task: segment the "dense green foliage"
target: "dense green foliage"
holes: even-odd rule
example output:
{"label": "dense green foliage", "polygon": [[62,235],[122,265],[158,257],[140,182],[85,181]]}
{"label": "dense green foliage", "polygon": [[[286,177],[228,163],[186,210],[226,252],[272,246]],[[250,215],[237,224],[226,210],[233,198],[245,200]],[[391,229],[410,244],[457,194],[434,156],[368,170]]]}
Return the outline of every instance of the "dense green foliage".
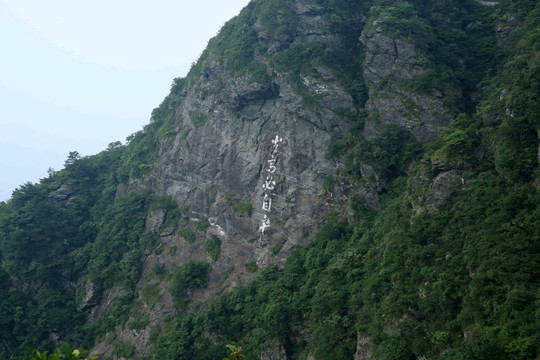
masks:
{"label": "dense green foliage", "polygon": [[206,240],[205,246],[205,250],[210,257],[211,257],[214,262],[218,260],[220,256],[221,252],[221,241],[219,237],[215,235],[212,235],[211,237]]}
{"label": "dense green foliage", "polygon": [[190,260],[176,269],[172,278],[170,290],[174,305],[180,309],[184,309],[188,303],[187,291],[204,287],[208,284],[209,278],[209,274],[211,270],[211,266],[206,263],[194,260]]}
{"label": "dense green foliage", "polygon": [[[52,172],[38,183],[21,185],[7,203],[0,202],[0,359],[23,354],[26,347],[53,350],[56,338],[88,348],[118,325],[137,332],[150,326],[150,316],[140,311],[141,304],[151,310],[160,299],[160,283],[165,281],[177,312],[149,330],[154,359],[221,359],[229,354],[226,344],[241,344],[248,358],[259,358],[261,350],[277,339],[291,359],[353,359],[359,337],[366,340],[378,359],[533,359],[539,356],[540,207],[538,158],[540,122],[540,6],[533,0],[516,1],[502,0],[496,7],[483,7],[471,0],[426,1],[378,0],[365,1],[311,0],[325,9],[320,18],[328,23],[328,34],[310,42],[298,35],[299,17],[292,0],[255,0],[220,30],[185,79],[175,79],[170,93],[152,113],[151,123],[128,138],[128,144],[113,143],[96,156],[84,157],[70,151],[63,170]],[[294,250],[283,267],[258,268],[256,262],[247,260],[244,271],[257,275],[251,283],[225,293],[208,303],[192,303],[190,294],[208,285],[213,265],[221,256],[221,239],[206,232],[211,223],[205,218],[192,222],[170,197],[129,191],[128,180],[137,181],[151,170],[160,147],[170,143],[179,132],[184,142],[190,131],[178,124],[175,113],[187,90],[197,91],[201,74],[216,61],[235,81],[244,76],[251,84],[269,82],[269,66],[283,76],[311,110],[321,109],[321,96],[311,93],[301,79],[317,75],[316,67],[325,65],[351,95],[359,111],[335,113],[355,126],[350,134],[329,148],[327,155],[343,164],[342,171],[328,180],[323,191],[330,192],[338,181],[348,182],[355,191],[367,181],[379,183],[380,211],[367,210],[351,190],[348,222],[337,214],[330,214],[307,246]],[[449,127],[431,143],[419,144],[407,131],[391,125],[369,140],[363,136],[363,124],[378,117],[362,110],[368,94],[362,77],[364,52],[358,37],[380,32],[415,45],[429,66],[425,76],[400,85],[404,91],[446,94],[445,103],[456,115]],[[160,231],[170,230],[190,243],[200,244],[213,264],[192,260],[167,271],[158,263],[140,285],[144,257],[160,253],[163,245],[160,235],[144,228],[149,214],[165,214]],[[428,212],[423,209],[430,184],[442,171],[459,170],[462,184],[438,211]],[[106,312],[88,324],[84,301],[86,285],[99,283],[98,293],[109,291],[118,295]],[[237,217],[251,217],[252,205],[233,195],[227,201]],[[64,345],[51,354],[31,352],[30,359],[53,359],[80,355]],[[195,107],[187,114],[195,127],[205,127],[209,116]],[[134,344],[115,342],[114,356],[131,357],[136,351]],[[359,164],[369,164],[379,178],[365,179]],[[517,24],[509,33],[496,36],[495,30],[513,22]],[[165,255],[172,257],[181,244],[172,244]],[[283,245],[274,245],[270,253],[278,255]],[[62,188],[69,193],[66,197],[55,195]],[[226,86],[218,78],[216,91]],[[265,36],[257,37],[256,26]],[[225,278],[235,269],[227,268]]]}
{"label": "dense green foliage", "polygon": [[227,347],[231,352],[228,357],[223,359],[224,360],[246,360],[246,358],[241,352],[241,347],[231,345],[227,345]]}
{"label": "dense green foliage", "polygon": [[[97,337],[101,337],[117,324],[126,321],[135,295],[135,284],[140,276],[142,254],[156,246],[158,239],[143,229],[148,210],[159,208],[167,211],[167,219],[177,219],[177,208],[170,205],[170,200],[145,194],[118,196],[116,192],[119,183],[116,170],[127,152],[127,148],[116,143],[110,145],[106,151],[91,157],[77,158],[70,155],[64,170],[52,172],[38,184],[26,184],[17,189],[8,203],[0,203],[0,253],[2,257],[2,266],[0,270],[0,283],[7,291],[0,293],[1,320],[0,332],[3,341],[0,346],[0,357],[6,357],[10,354],[22,353],[26,346],[42,349],[52,348],[48,334],[55,333],[62,339],[73,341],[85,347],[90,347]],[[83,296],[82,291],[87,281],[100,285],[101,289],[117,286],[123,289],[110,310],[97,321],[90,324],[86,323],[84,312],[79,306]],[[62,184],[72,191],[73,195],[65,200],[56,200],[52,194]]]}
{"label": "dense green foliage", "polygon": [[81,351],[77,349],[73,350],[71,346],[65,342],[61,342],[59,347],[49,354],[47,351],[43,352],[39,352],[38,350],[33,350],[31,349],[27,350],[27,355],[24,357],[20,357],[19,360],[95,360],[98,358],[96,357],[89,358],[83,357],[89,352],[85,351]]}

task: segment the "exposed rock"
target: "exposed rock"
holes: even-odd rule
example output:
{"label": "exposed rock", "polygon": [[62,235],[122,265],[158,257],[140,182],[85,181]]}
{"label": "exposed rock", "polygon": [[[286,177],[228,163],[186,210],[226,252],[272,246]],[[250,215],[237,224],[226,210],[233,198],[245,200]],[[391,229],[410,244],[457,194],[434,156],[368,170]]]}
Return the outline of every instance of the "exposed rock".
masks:
{"label": "exposed rock", "polygon": [[384,183],[380,178],[373,168],[373,167],[367,164],[360,164],[360,170],[362,178],[369,184],[371,188],[378,192],[382,190],[385,184]]}
{"label": "exposed rock", "polygon": [[320,65],[315,67],[316,72],[313,75],[302,78],[304,86],[305,85],[321,98],[323,108],[337,111],[345,109],[353,109],[354,105],[350,96],[343,88],[331,72],[331,70],[323,66]]}
{"label": "exposed rock", "polygon": [[498,26],[496,29],[496,33],[498,40],[497,44],[500,48],[504,48],[509,44],[510,40],[510,35],[513,31],[519,27],[519,23],[515,17],[509,17],[506,21],[506,23]]}
{"label": "exposed rock", "polygon": [[380,83],[381,79],[388,79],[393,82],[400,80],[410,80],[424,73],[427,67],[427,63],[418,54],[414,46],[401,40],[391,38],[382,34],[378,33],[369,37],[364,35],[361,39],[366,48],[366,71],[364,74],[366,80],[371,84],[376,84]]}
{"label": "exposed rock", "polygon": [[486,6],[494,6],[498,4],[500,2],[497,0],[475,0],[480,4]]}
{"label": "exposed rock", "polygon": [[126,343],[135,345],[136,352],[132,358],[139,358],[151,355],[151,348],[146,345],[149,342],[150,330],[146,329],[138,331],[117,326],[114,332],[108,333],[104,341],[102,341],[93,348],[89,355],[94,356],[111,358],[120,360],[121,359],[126,359],[122,357],[113,356],[115,344],[118,343]]}
{"label": "exposed rock", "polygon": [[164,209],[158,209],[151,211],[146,220],[146,229],[154,233],[158,233],[160,230],[165,218],[166,212]]}
{"label": "exposed rock", "polygon": [[162,230],[164,231],[160,232],[160,236],[165,237],[173,234],[175,230],[175,228],[171,226],[164,229]]}
{"label": "exposed rock", "polygon": [[256,84],[250,83],[246,75],[236,80],[235,85],[233,89],[231,99],[232,97],[231,105],[234,110],[240,110],[249,104],[253,104],[258,103],[262,104],[266,101],[279,96],[279,85],[271,81],[261,84]]}
{"label": "exposed rock", "polygon": [[364,188],[359,189],[356,194],[363,205],[367,208],[371,210],[378,211],[380,210],[379,201],[379,197],[377,193],[377,192],[372,189],[364,187]]}
{"label": "exposed rock", "polygon": [[369,92],[369,98],[365,106],[367,112],[377,114],[377,121],[366,121],[364,132],[367,138],[376,136],[385,124],[395,124],[410,131],[419,142],[426,142],[432,139],[437,135],[448,125],[452,118],[442,101],[442,97],[448,97],[452,91],[448,89],[432,89],[432,95],[412,92],[403,87],[403,83],[409,83],[426,73],[428,65],[413,45],[398,39],[391,38],[381,33],[377,33],[369,35],[364,35],[360,39],[365,46],[366,52],[364,72],[364,76]]}
{"label": "exposed rock", "polygon": [[68,206],[73,204],[74,202],[75,197],[74,196],[73,198],[75,192],[70,188],[66,185],[61,185],[60,188],[59,188],[50,194],[49,197],[50,198],[56,202],[65,205],[63,206]]}
{"label": "exposed rock", "polygon": [[451,168],[447,163],[442,160],[438,159],[436,159],[434,160],[429,162],[431,169],[433,172],[438,173],[445,171],[449,171]]}
{"label": "exposed rock", "polygon": [[[188,92],[184,101],[176,111],[177,122],[184,128],[191,128],[187,136],[177,135],[172,144],[162,144],[155,167],[147,181],[155,193],[171,195],[178,205],[188,208],[190,217],[212,219],[212,226],[222,239],[222,259],[215,264],[220,267],[223,262],[224,269],[240,260],[237,270],[242,269],[244,262],[254,258],[260,267],[283,258],[296,246],[305,242],[301,229],[316,226],[316,217],[330,209],[332,204],[321,203],[318,197],[324,181],[336,172],[337,164],[325,157],[329,145],[346,134],[348,124],[335,114],[334,109],[354,109],[352,99],[328,70],[322,67],[318,68],[319,77],[309,78],[304,84],[314,93],[322,92],[331,103],[321,109],[314,110],[306,107],[301,96],[297,95],[281,75],[273,73],[271,82],[280,93],[268,98],[253,96],[254,86],[243,80],[231,79],[218,63],[210,65],[215,76],[221,77],[235,99],[242,98],[242,106],[238,107],[239,101],[223,102],[217,93],[208,92],[203,98],[201,94],[205,88],[209,88],[213,85],[202,77],[199,92]],[[268,163],[273,148],[272,141],[277,135],[282,139],[276,157],[275,188],[272,193],[272,203],[269,215],[271,224],[263,236],[258,230],[265,213],[262,209],[263,190],[262,186],[268,174]],[[253,210],[251,216],[238,217],[227,198],[228,194],[236,194],[238,198],[251,204]],[[208,117],[204,126],[194,126],[189,119],[189,113],[194,107]],[[204,250],[194,250],[198,245],[186,244],[185,252],[193,257],[193,251],[201,251],[205,257]],[[276,258],[269,250],[276,244],[283,244],[282,250]],[[183,251],[183,244],[177,251]]]}
{"label": "exposed rock", "polygon": [[318,5],[312,4],[307,4],[303,2],[297,1],[295,4],[295,13],[298,15],[308,15],[313,16],[322,15],[325,11],[324,7]]}
{"label": "exposed rock", "polygon": [[124,291],[121,287],[115,286],[104,290],[99,303],[97,306],[92,307],[88,313],[88,319],[90,322],[95,320],[109,309],[114,300],[118,298]]}
{"label": "exposed rock", "polygon": [[88,280],[85,285],[85,297],[81,303],[80,307],[82,311],[88,311],[99,304],[101,300],[102,291],[101,286],[93,282]]}
{"label": "exposed rock", "polygon": [[339,41],[339,39],[331,34],[329,34],[327,30],[328,26],[328,21],[323,16],[325,9],[321,6],[313,4],[308,4],[302,1],[296,1],[294,4],[294,11],[298,18],[298,24],[297,31],[300,38],[303,38],[304,43],[315,41]]}
{"label": "exposed rock", "polygon": [[357,342],[356,351],[354,355],[354,360],[368,360],[372,359],[372,353],[374,345],[369,336],[365,334],[357,333]]}
{"label": "exposed rock", "polygon": [[281,343],[275,340],[270,343],[267,347],[263,349],[261,353],[260,360],[288,360],[284,347]]}
{"label": "exposed rock", "polygon": [[77,203],[78,197],[76,196],[71,196],[67,202],[66,202],[65,206],[68,207],[75,205]]}
{"label": "exposed rock", "polygon": [[431,214],[438,210],[441,205],[457,190],[465,185],[465,181],[463,177],[463,171],[453,169],[449,171],[443,172],[437,175],[433,181],[430,189],[426,197],[425,204],[427,212]]}

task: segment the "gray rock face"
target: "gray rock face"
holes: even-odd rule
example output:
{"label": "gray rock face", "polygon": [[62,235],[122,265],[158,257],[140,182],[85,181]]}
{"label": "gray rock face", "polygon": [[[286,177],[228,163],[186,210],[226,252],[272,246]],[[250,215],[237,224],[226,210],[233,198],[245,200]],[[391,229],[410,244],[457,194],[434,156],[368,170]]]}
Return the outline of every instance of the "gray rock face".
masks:
{"label": "gray rock face", "polygon": [[424,161],[424,166],[417,170],[417,172],[411,179],[409,185],[409,193],[412,205],[416,214],[426,212],[429,214],[433,214],[453,195],[467,186],[466,178],[469,171],[465,168],[453,169],[447,165],[440,161]]}
{"label": "gray rock face", "polygon": [[[246,263],[254,262],[261,268],[272,263],[282,264],[295,247],[306,243],[309,234],[316,231],[318,218],[341,205],[338,199],[321,196],[324,182],[338,172],[339,164],[325,156],[330,144],[348,134],[351,124],[336,115],[341,111],[356,111],[352,98],[328,68],[318,66],[301,80],[306,91],[321,98],[321,106],[314,108],[307,106],[304,100],[285,79],[287,75],[279,72],[266,63],[269,80],[262,83],[252,83],[248,75],[234,77],[210,56],[201,72],[197,86],[185,91],[182,102],[174,109],[175,133],[160,143],[158,156],[149,175],[141,179],[131,179],[128,185],[118,189],[122,193],[149,190],[155,194],[168,194],[186,214],[177,228],[186,227],[193,232],[195,241],[189,242],[173,229],[162,229],[165,216],[165,211],[153,210],[146,220],[146,229],[161,235],[161,253],[149,254],[144,260],[141,283],[148,282],[152,268],[158,266],[171,270],[191,259],[213,264],[207,288],[190,291],[190,299],[206,302],[225,290],[245,283],[257,274],[246,271]],[[325,32],[321,8],[297,2],[296,9],[300,20],[298,28],[306,32],[301,41],[310,41],[307,33],[315,39]],[[157,308],[161,314],[175,314],[167,284],[159,284],[160,297],[151,313],[150,323],[163,321],[154,317]],[[205,240],[216,235],[221,241],[220,256],[217,260],[210,258],[205,249]],[[284,348],[279,346],[262,354],[262,359],[286,359]],[[104,341],[96,346],[94,354],[109,356],[112,350]],[[209,221],[208,229],[198,229],[193,225],[200,220]],[[128,334],[117,329],[114,334],[130,342]],[[277,51],[278,47],[268,43],[268,52]],[[259,41],[264,41],[264,34],[259,32]],[[253,61],[265,62],[262,58],[256,57]],[[252,211],[238,211],[239,206]],[[223,85],[216,91],[216,82]],[[253,29],[260,31],[256,23]]]}
{"label": "gray rock face", "polygon": [[519,23],[515,17],[509,17],[504,25],[501,25],[496,28],[496,33],[498,40],[497,44],[500,48],[504,48],[511,42],[510,35],[513,31],[519,27]]}
{"label": "gray rock face", "polygon": [[85,288],[85,297],[80,305],[81,311],[88,311],[99,304],[101,300],[102,290],[100,286],[91,281],[87,281]]}
{"label": "gray rock face", "polygon": [[426,198],[425,204],[427,212],[431,214],[438,210],[441,205],[458,189],[464,187],[465,183],[463,176],[463,171],[452,169],[452,170],[440,173],[433,180],[429,191]]}
{"label": "gray rock face", "polygon": [[[312,229],[318,216],[331,208],[331,204],[322,204],[318,198],[323,182],[336,173],[337,165],[325,157],[329,145],[343,136],[349,127],[332,111],[338,109],[353,109],[352,99],[325,68],[319,68],[319,75],[304,79],[304,84],[314,92],[323,94],[327,102],[322,110],[313,110],[306,107],[303,101],[283,79],[280,74],[275,74],[267,91],[250,84],[244,79],[232,79],[216,64],[212,64],[212,72],[221,78],[232,101],[223,101],[219,94],[203,90],[212,86],[211,81],[201,77],[201,92],[189,92],[177,111],[178,133],[170,145],[163,143],[153,173],[147,180],[153,192],[170,195],[179,206],[189,208],[189,217],[212,220],[210,229],[222,239],[222,253],[237,259],[255,260],[260,267],[284,258],[292,248],[305,242],[301,235],[304,229]],[[250,203],[253,209],[250,216],[238,217],[230,200],[233,193],[237,202]],[[191,121],[189,114],[199,110],[207,119],[204,126],[198,126]],[[263,234],[259,229],[266,214],[271,223]],[[275,257],[269,250],[277,244],[282,245],[282,252]],[[272,190],[265,191],[263,187],[272,176],[275,183]],[[265,194],[271,198],[270,209],[262,209]],[[282,139],[273,154],[275,137]]]}
{"label": "gray rock face", "polygon": [[[109,309],[113,303],[124,291],[123,289],[117,286],[114,286],[103,291],[100,295],[100,300],[98,304],[89,308],[88,307],[87,315],[88,321],[91,322],[95,320],[105,313]],[[100,290],[96,295],[101,292]]]}
{"label": "gray rock face", "polygon": [[[190,291],[188,295],[192,300],[209,301],[227,289],[246,283],[257,274],[246,271],[246,264],[254,262],[261,268],[273,263],[283,264],[294,247],[305,244],[310,235],[317,230],[319,217],[331,211],[342,210],[352,187],[342,186],[332,194],[323,193],[323,184],[340,172],[341,165],[325,156],[330,145],[348,134],[353,125],[339,116],[345,112],[357,112],[352,98],[329,68],[319,65],[314,66],[313,71],[300,79],[304,91],[321,99],[320,106],[310,107],[287,80],[287,75],[278,71],[260,55],[254,55],[254,60],[266,65],[268,77],[263,83],[252,82],[249,75],[234,77],[209,55],[199,76],[197,85],[185,90],[179,103],[174,110],[175,130],[159,143],[158,155],[149,174],[141,179],[132,179],[118,191],[123,192],[149,191],[161,195],[170,195],[183,212],[182,223],[163,229],[166,211],[157,209],[148,214],[146,229],[160,235],[160,251],[145,256],[140,284],[150,282],[151,268],[162,267],[169,271],[191,259],[213,264],[208,287]],[[411,94],[401,88],[402,81],[413,80],[425,73],[427,65],[412,45],[379,34],[361,39],[366,47],[366,66],[364,74],[370,97],[366,107],[368,111],[378,113],[379,123],[366,122],[365,132],[368,137],[376,134],[384,124],[394,124],[410,130],[421,141],[427,141],[440,132],[451,118],[436,95]],[[252,26],[258,34],[259,42],[271,55],[293,42],[332,41],[338,44],[342,41],[328,31],[328,21],[324,16],[324,8],[304,1],[295,1],[290,5],[298,18],[297,37],[286,35],[270,44],[257,22]],[[367,208],[379,210],[378,194],[385,185],[371,166],[362,163],[360,171],[366,183],[362,189],[354,188],[355,194]],[[158,282],[159,297],[153,309],[139,309],[150,314],[150,324],[163,323],[163,318],[175,312],[166,282]],[[134,335],[123,329],[118,329],[113,333],[122,341],[136,343],[141,355],[147,350],[147,328]],[[261,360],[287,360],[284,346],[275,342],[262,352]],[[205,250],[205,241],[215,235],[221,240],[220,257],[213,260]],[[368,358],[371,344],[359,336],[356,359]],[[96,346],[94,354],[111,355],[111,347],[104,342]],[[186,228],[194,234],[190,242],[179,234],[178,228]],[[208,228],[200,229],[193,225],[200,220],[208,221]],[[104,292],[102,304],[118,294]]]}
{"label": "gray rock face", "polygon": [[76,196],[74,196],[75,192],[72,189],[65,185],[61,185],[60,188],[59,188],[50,194],[49,197],[50,198],[56,202],[61,204],[65,206],[70,206],[74,204],[76,200]]}
{"label": "gray rock face", "polygon": [[367,208],[374,211],[378,211],[380,210],[378,193],[374,190],[370,188],[364,187],[357,191],[357,195],[363,205]]}
{"label": "gray rock face", "polygon": [[146,220],[146,224],[145,225],[146,229],[154,233],[156,233],[160,230],[165,218],[166,212],[165,210],[161,209],[156,209],[151,212],[148,216]]}
{"label": "gray rock face", "polygon": [[443,95],[440,89],[434,89],[434,95],[416,93],[406,89],[404,84],[409,83],[426,73],[428,64],[418,53],[414,46],[401,40],[391,38],[381,33],[362,36],[360,40],[365,46],[366,54],[365,61],[364,76],[369,92],[369,98],[365,106],[368,113],[377,113],[378,121],[367,121],[365,127],[365,134],[368,138],[376,135],[385,124],[393,124],[409,130],[419,142],[427,142],[440,133],[449,123],[452,117],[444,106],[441,99]]}
{"label": "gray rock face", "polygon": [[491,1],[483,0],[475,0],[480,4],[486,6],[494,6],[498,4],[500,2],[497,0],[489,0]]}
{"label": "gray rock face", "polygon": [[369,336],[364,334],[358,333],[357,336],[357,344],[356,351],[354,355],[354,360],[368,360],[372,359],[372,353],[374,345]]}
{"label": "gray rock face", "polygon": [[273,341],[264,349],[263,350],[260,357],[260,360],[288,360],[288,357],[286,355],[285,349],[284,349],[283,345],[276,341]]}

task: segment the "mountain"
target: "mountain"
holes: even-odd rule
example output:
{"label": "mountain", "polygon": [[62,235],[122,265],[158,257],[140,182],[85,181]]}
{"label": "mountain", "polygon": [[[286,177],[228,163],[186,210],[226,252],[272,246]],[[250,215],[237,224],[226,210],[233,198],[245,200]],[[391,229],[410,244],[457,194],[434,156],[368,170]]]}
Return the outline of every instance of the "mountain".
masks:
{"label": "mountain", "polygon": [[241,345],[249,359],[533,359],[539,357],[539,306],[540,185],[540,8],[536,2],[452,0],[438,1],[252,0],[241,13],[223,26],[185,78],[174,79],[171,90],[143,129],[94,156],[82,157],[71,151],[63,168],[37,183],[20,185],[8,202],[0,203],[0,324],[0,357],[21,354],[27,346],[46,350],[64,340],[104,358],[165,359],[220,359],[227,355],[226,344]]}

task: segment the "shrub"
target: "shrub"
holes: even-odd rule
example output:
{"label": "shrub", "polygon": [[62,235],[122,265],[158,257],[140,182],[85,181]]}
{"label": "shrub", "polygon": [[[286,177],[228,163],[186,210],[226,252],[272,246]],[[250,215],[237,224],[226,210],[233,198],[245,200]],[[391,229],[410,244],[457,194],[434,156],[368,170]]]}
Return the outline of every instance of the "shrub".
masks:
{"label": "shrub", "polygon": [[255,261],[250,261],[245,264],[246,271],[250,273],[253,273],[257,271],[258,269],[258,267]]}
{"label": "shrub", "polygon": [[159,299],[159,291],[156,283],[147,283],[143,285],[142,285],[140,289],[140,293],[147,306],[151,309]]}
{"label": "shrub", "polygon": [[247,216],[245,217],[251,216],[252,210],[252,204],[248,202],[239,202],[234,205],[234,211],[236,215],[241,217],[243,216]]}
{"label": "shrub", "polygon": [[194,233],[189,229],[185,227],[182,227],[179,231],[179,235],[183,238],[189,243],[194,243],[196,239]]}
{"label": "shrub", "polygon": [[188,302],[187,295],[187,290],[201,288],[205,287],[209,281],[209,274],[211,270],[211,266],[204,262],[194,260],[190,260],[178,268],[176,270],[172,278],[170,290],[174,305],[180,309],[184,309]]}
{"label": "shrub", "polygon": [[194,225],[196,229],[202,232],[205,232],[206,230],[210,225],[209,221],[205,219],[194,222]]}
{"label": "shrub", "polygon": [[136,318],[129,323],[129,328],[133,330],[141,330],[146,328],[146,327],[149,323],[149,316],[147,315],[143,315],[141,316]]}
{"label": "shrub", "polygon": [[135,352],[135,345],[122,342],[119,342],[114,345],[113,355],[117,355],[116,356],[128,358],[132,356]]}
{"label": "shrub", "polygon": [[214,234],[211,238],[207,239],[205,246],[205,250],[210,257],[211,257],[214,262],[218,260],[219,259],[221,250],[220,249],[221,245],[221,241],[219,237],[215,235]]}

